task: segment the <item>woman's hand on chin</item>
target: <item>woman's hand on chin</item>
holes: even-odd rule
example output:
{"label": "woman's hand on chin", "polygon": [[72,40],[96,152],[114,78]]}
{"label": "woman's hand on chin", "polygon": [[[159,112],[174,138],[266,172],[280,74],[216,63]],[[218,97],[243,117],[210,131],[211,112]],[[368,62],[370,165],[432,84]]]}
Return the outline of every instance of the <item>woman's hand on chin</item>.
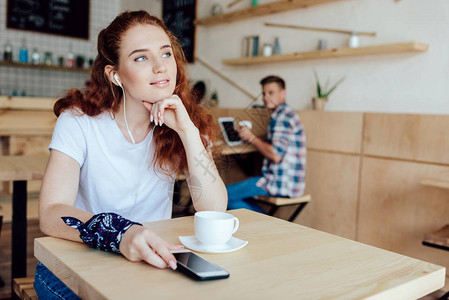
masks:
{"label": "woman's hand on chin", "polygon": [[168,98],[160,100],[156,102],[152,103],[145,101],[141,101],[145,107],[150,113],[150,121],[160,126],[165,125],[179,133],[184,133],[193,128],[196,128],[189,116],[181,100],[178,96],[174,94]]}

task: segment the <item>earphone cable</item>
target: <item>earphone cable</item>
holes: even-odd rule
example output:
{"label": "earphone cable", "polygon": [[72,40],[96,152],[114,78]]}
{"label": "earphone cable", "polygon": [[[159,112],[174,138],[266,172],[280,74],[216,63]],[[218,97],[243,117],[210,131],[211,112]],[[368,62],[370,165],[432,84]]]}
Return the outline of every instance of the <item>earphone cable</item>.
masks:
{"label": "earphone cable", "polygon": [[134,199],[134,203],[130,212],[129,216],[132,216],[133,213],[136,205],[139,192],[142,180],[144,178],[144,174],[147,169],[149,165],[149,163],[147,160],[149,152],[149,151],[153,137],[153,135],[154,127],[150,130],[150,134],[151,134],[145,154],[144,159],[144,169],[141,174],[140,179],[137,183],[135,188]]}
{"label": "earphone cable", "polygon": [[124,89],[122,85],[119,86],[122,88],[124,101],[124,119],[126,127],[126,128],[131,139],[133,144],[135,144],[135,141],[132,135],[128,126],[126,114],[126,98]]}

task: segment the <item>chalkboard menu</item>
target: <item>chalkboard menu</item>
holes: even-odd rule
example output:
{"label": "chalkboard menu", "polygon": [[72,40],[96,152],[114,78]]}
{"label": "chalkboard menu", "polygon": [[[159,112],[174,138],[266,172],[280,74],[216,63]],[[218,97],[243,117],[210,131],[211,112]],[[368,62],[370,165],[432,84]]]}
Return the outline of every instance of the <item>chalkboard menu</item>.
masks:
{"label": "chalkboard menu", "polygon": [[89,39],[89,0],[7,0],[7,27],[10,28],[27,30],[54,34],[85,39]]}
{"label": "chalkboard menu", "polygon": [[196,0],[163,0],[163,20],[172,33],[178,38],[183,48],[187,61],[191,63],[194,62],[195,31],[194,21],[196,17]]}

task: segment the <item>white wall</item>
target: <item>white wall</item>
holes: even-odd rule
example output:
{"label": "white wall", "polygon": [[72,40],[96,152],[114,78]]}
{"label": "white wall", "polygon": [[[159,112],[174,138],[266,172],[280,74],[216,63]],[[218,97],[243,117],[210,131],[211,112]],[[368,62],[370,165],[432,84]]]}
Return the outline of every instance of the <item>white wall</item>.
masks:
{"label": "white wall", "polygon": [[150,14],[159,17],[163,16],[162,15],[162,0],[121,0],[121,11],[130,10],[130,11],[135,10],[145,10],[149,12]]}
{"label": "white wall", "polygon": [[[316,69],[323,83],[328,78],[333,82],[345,75],[345,80],[330,97],[326,110],[354,111],[428,113],[447,114],[449,110],[449,2],[445,0],[424,1],[420,0],[349,0],[239,21],[231,23],[211,26],[198,26],[196,54],[254,95],[260,94],[259,80],[266,75],[275,74],[282,76],[287,82],[287,100],[295,109],[308,109],[315,94],[315,81],[312,70]],[[282,53],[315,50],[319,39],[327,39],[328,48],[342,47],[347,45],[348,35],[268,27],[262,24],[267,21],[275,23],[375,32],[377,37],[360,37],[361,46],[412,41],[418,41],[431,45],[426,53],[380,55],[267,64],[240,67],[226,66],[221,63],[223,59],[240,57],[242,37],[249,35],[259,35],[262,43],[267,42],[272,43],[277,35],[280,40]],[[207,79],[210,83],[209,92],[217,89],[221,107],[246,107],[252,100],[197,62],[189,67],[192,79]],[[209,17],[212,4],[218,1],[198,0],[198,17]],[[150,1],[147,5],[155,15],[161,11],[161,0]],[[250,1],[243,1],[229,10],[223,2],[224,11],[231,11],[247,7]],[[259,0],[260,3],[274,2],[271,0]]]}

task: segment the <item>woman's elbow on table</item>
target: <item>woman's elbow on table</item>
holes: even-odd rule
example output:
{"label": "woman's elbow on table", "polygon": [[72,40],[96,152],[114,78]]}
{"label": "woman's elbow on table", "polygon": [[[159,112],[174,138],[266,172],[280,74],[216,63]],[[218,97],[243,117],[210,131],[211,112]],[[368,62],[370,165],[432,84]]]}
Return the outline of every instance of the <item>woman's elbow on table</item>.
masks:
{"label": "woman's elbow on table", "polygon": [[38,214],[40,231],[46,235],[50,235],[50,236],[54,235],[55,223],[54,219],[56,218],[54,215],[55,209],[50,206],[41,204],[44,202],[40,199]]}
{"label": "woman's elbow on table", "polygon": [[53,235],[52,232],[52,225],[51,227],[50,222],[47,218],[47,213],[39,211],[39,227],[40,231],[46,235]]}

